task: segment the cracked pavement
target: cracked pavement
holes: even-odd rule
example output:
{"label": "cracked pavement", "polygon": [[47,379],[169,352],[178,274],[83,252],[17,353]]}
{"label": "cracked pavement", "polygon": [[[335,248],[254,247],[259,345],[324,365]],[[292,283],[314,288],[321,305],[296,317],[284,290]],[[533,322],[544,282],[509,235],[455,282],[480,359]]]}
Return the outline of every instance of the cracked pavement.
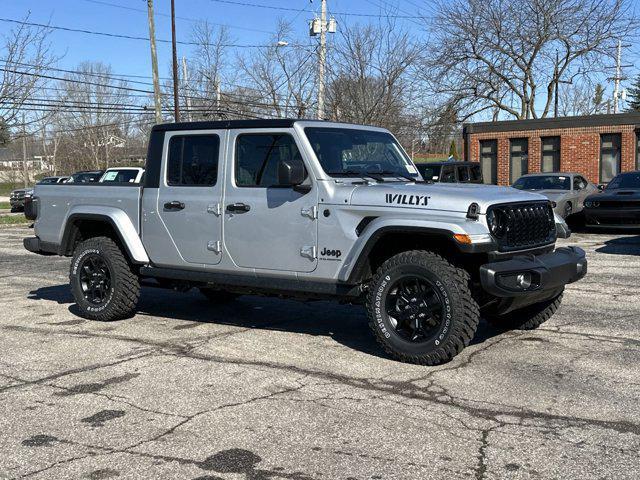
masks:
{"label": "cracked pavement", "polygon": [[568,286],[561,310],[539,329],[531,332],[501,331],[482,322],[474,342],[450,363],[435,368],[403,364],[387,358],[372,339],[363,309],[330,302],[301,302],[246,296],[226,306],[212,306],[197,292],[181,293],[144,287],[137,316],[120,322],[100,323],[77,318],[67,283],[69,259],[31,255],[22,248],[22,238],[32,233],[26,227],[0,227],[0,478],[180,478],[206,480],[225,479],[353,479],[638,478],[640,441],[640,235],[578,233],[563,243],[580,245],[589,253],[589,273],[583,282]]}

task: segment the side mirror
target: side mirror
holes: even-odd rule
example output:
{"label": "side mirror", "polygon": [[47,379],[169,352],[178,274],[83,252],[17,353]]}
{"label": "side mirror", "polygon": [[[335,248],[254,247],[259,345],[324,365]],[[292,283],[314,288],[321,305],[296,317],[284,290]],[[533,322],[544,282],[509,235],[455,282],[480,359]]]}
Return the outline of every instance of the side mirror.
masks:
{"label": "side mirror", "polygon": [[296,187],[303,183],[306,178],[306,171],[304,164],[301,160],[281,160],[278,164],[278,185],[285,187]]}
{"label": "side mirror", "polygon": [[597,189],[601,192],[605,189],[605,185],[603,184],[599,184],[598,186],[597,184]]}

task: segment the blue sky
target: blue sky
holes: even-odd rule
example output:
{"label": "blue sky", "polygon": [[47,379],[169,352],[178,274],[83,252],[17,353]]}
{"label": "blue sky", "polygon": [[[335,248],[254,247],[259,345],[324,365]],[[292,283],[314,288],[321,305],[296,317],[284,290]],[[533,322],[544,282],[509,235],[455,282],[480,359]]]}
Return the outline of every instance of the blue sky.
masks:
{"label": "blue sky", "polygon": [[[147,12],[147,0],[4,0],[0,17],[8,19],[22,19],[30,11],[30,21],[65,27],[137,36],[148,36]],[[189,41],[191,28],[196,20],[207,20],[214,24],[225,24],[230,26],[230,32],[235,42],[241,44],[266,44],[279,18],[292,21],[297,27],[298,39],[307,39],[307,21],[314,15],[306,11],[280,11],[219,3],[209,0],[176,0],[176,23],[178,40]],[[114,73],[142,75],[150,75],[150,56],[148,43],[144,41],[101,37],[72,32],[54,31],[51,38],[55,52],[63,57],[58,64],[59,68],[73,69],[81,62],[87,60],[101,61],[112,66]],[[371,14],[390,13],[389,8],[397,7],[396,14],[415,14],[418,5],[424,6],[423,13],[429,12],[428,2],[417,0],[329,0],[330,11]],[[155,0],[156,20],[156,38],[170,40],[170,0]],[[249,2],[319,12],[319,0],[245,0]],[[169,43],[158,43],[159,68],[161,76],[166,76],[169,72],[171,48]],[[342,18],[338,22],[356,23],[367,19],[354,17]],[[7,32],[13,25],[0,21],[0,33]],[[178,56],[189,53],[189,46],[179,46]],[[398,21],[416,29],[417,25],[407,20]]]}

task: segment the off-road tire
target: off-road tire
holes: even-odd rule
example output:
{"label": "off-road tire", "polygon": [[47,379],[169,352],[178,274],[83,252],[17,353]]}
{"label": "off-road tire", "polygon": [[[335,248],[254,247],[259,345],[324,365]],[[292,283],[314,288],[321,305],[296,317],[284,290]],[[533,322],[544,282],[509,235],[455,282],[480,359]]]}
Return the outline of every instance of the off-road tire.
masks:
{"label": "off-road tire", "polygon": [[202,287],[198,289],[211,303],[216,304],[224,304],[229,303],[235,300],[239,295],[237,294],[225,291]]}
{"label": "off-road tire", "polygon": [[551,318],[558,309],[562,302],[563,294],[562,292],[553,298],[521,309],[519,309],[504,315],[486,315],[485,319],[495,326],[503,329],[532,330],[537,328]]}
{"label": "off-road tire", "polygon": [[[378,269],[369,285],[366,303],[370,326],[378,342],[389,355],[403,362],[427,365],[436,365],[447,362],[463,350],[470,342],[475,334],[479,321],[479,308],[470,291],[470,275],[463,269],[455,266],[441,256],[433,252],[416,250],[403,252],[388,259]],[[386,311],[386,296],[399,279],[412,273],[424,276],[436,284],[445,301],[445,314],[439,331],[428,342],[415,344],[403,339],[395,330]]]}
{"label": "off-road tire", "polygon": [[[70,282],[73,295],[82,316],[89,319],[101,321],[110,321],[128,318],[135,314],[140,293],[140,286],[139,279],[118,245],[111,239],[107,237],[94,237],[80,242],[75,249],[70,268]],[[111,280],[111,287],[109,296],[105,304],[97,307],[85,299],[80,280],[79,269],[84,257],[91,254],[95,254],[105,261],[109,269]]]}

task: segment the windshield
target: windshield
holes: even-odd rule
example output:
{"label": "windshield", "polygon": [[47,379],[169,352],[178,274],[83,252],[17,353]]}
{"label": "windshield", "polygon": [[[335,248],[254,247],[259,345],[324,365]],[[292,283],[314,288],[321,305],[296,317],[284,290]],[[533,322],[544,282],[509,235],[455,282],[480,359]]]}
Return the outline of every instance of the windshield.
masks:
{"label": "windshield", "polygon": [[327,174],[334,176],[357,176],[369,174],[385,174],[390,175],[397,174],[406,176],[417,177],[417,171],[411,162],[406,156],[392,135],[385,132],[345,128],[307,127],[305,133],[322,167]]}
{"label": "windshield", "polygon": [[99,173],[93,173],[89,172],[91,173],[79,173],[72,175],[71,180],[72,178],[72,182],[81,183],[86,183],[97,182],[101,174]]}
{"label": "windshield", "polygon": [[605,190],[624,189],[640,189],[640,172],[629,173],[621,174],[612,179],[607,186]]}
{"label": "windshield", "polygon": [[551,175],[549,176],[540,176],[522,177],[515,182],[511,187],[522,190],[571,190],[570,176],[561,176]]}
{"label": "windshield", "polygon": [[439,179],[442,166],[440,165],[418,164],[416,167],[425,180],[439,181]]}
{"label": "windshield", "polygon": [[57,183],[57,178],[44,178],[38,182],[36,183],[40,185],[47,184],[53,184]]}
{"label": "windshield", "polygon": [[106,172],[100,180],[100,182],[112,182],[125,183],[134,182],[138,174],[138,170],[111,170]]}

